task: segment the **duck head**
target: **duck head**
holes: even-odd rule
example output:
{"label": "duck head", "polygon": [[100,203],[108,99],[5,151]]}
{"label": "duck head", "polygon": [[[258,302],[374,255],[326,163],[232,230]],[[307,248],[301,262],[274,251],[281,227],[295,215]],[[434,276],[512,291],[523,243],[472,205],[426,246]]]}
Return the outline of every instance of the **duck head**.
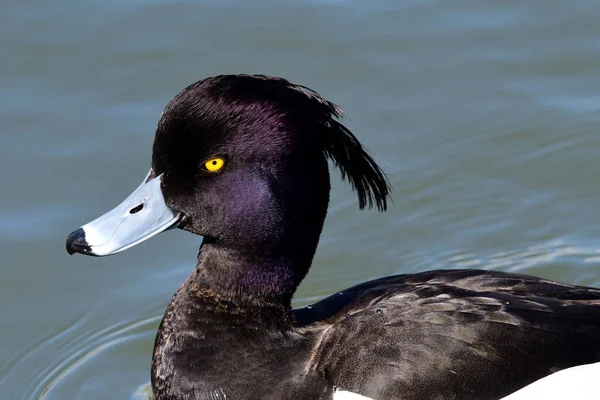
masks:
{"label": "duck head", "polygon": [[[245,260],[244,265],[263,265],[250,274],[264,276],[274,272],[273,280],[286,281],[285,286],[297,286],[307,272],[316,248],[329,201],[330,183],[328,158],[336,165],[358,194],[360,208],[376,206],[379,210],[386,210],[389,187],[385,175],[350,131],[336,120],[342,116],[342,110],[310,89],[280,78],[244,75],[224,75],[204,79],[185,88],[166,107],[159,120],[154,141],[150,172],[139,187],[122,203],[113,210],[76,230],[67,239],[67,252],[103,256],[118,253],[170,228],[178,227],[204,237],[201,255],[209,245],[213,254],[220,254],[220,266],[206,260],[203,267],[234,270],[238,260]],[[239,273],[248,279],[248,268],[239,266]]]}

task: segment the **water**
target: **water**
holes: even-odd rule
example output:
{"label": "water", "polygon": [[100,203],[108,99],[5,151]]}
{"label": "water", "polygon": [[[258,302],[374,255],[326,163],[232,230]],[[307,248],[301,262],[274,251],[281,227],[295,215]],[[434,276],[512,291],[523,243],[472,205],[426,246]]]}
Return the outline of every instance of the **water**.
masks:
{"label": "water", "polygon": [[0,3],[0,163],[1,171],[0,244],[0,392],[5,399],[134,399],[139,388],[148,383],[153,337],[167,302],[194,264],[200,239],[179,231],[169,232],[119,255],[102,259],[66,256],[63,240],[70,231],[115,206],[138,184],[149,168],[153,131],[163,106],[184,86],[210,74],[242,72],[280,75],[315,89],[344,108],[351,118],[348,124],[386,169],[394,188],[394,202],[386,214],[357,211],[355,195],[335,179],[330,211],[313,269],[297,293],[296,305],[303,305],[348,286],[378,276],[436,268],[469,267],[522,272],[572,283],[600,286],[600,184],[600,134],[600,27],[595,0],[504,2],[410,0],[371,2],[334,0],[271,2],[215,1],[84,1],[56,4],[37,0]]}

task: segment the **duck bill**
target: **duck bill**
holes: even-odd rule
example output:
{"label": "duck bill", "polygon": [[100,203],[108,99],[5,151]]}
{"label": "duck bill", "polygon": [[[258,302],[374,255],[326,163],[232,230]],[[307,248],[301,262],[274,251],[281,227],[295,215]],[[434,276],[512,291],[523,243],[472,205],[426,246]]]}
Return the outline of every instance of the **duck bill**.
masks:
{"label": "duck bill", "polygon": [[94,256],[105,256],[118,253],[136,245],[166,230],[176,227],[181,220],[182,215],[170,209],[166,204],[161,188],[162,175],[150,179],[152,170],[135,191],[114,209],[73,232],[67,237],[66,248],[69,254],[77,253]]}

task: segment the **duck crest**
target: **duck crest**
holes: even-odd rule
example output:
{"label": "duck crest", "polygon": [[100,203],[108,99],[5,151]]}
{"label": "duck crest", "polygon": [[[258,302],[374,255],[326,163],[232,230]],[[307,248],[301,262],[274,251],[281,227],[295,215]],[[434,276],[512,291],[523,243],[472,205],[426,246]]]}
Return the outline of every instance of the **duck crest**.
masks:
{"label": "duck crest", "polygon": [[363,147],[358,140],[346,127],[336,120],[330,120],[329,135],[324,135],[324,152],[341,171],[342,179],[348,179],[353,189],[357,192],[359,200],[359,208],[363,209],[366,205],[370,208],[375,205],[380,211],[385,211],[387,207],[387,199],[390,193],[390,188],[388,180],[385,174]]}
{"label": "duck crest", "polygon": [[293,83],[282,78],[269,77],[262,75],[251,76],[275,84],[279,84],[303,95],[313,103],[314,108],[320,110],[315,114],[323,116],[320,120],[322,130],[319,134],[318,138],[321,142],[324,153],[341,172],[342,179],[348,179],[352,187],[357,193],[359,200],[359,208],[363,210],[366,206],[370,208],[374,206],[381,211],[385,211],[387,207],[387,200],[390,193],[389,181],[382,170],[364,148],[352,132],[336,119],[346,118],[346,114],[341,107],[329,101],[313,90],[305,86]]}
{"label": "duck crest", "polygon": [[[153,165],[160,171],[177,168],[178,162],[165,163],[166,157],[159,157],[166,153],[179,154],[180,158],[188,152],[198,151],[196,146],[179,146],[175,151],[166,148],[174,143],[182,145],[188,143],[163,133],[176,129],[192,130],[200,126],[212,134],[203,137],[198,147],[207,146],[214,140],[234,141],[229,136],[235,135],[250,144],[261,141],[262,151],[269,150],[275,155],[279,149],[286,148],[290,141],[308,139],[309,144],[305,147],[319,149],[339,169],[343,180],[347,179],[358,196],[360,209],[376,207],[380,211],[386,211],[391,188],[385,174],[351,131],[338,120],[345,117],[345,111],[310,88],[276,77],[240,74],[236,75],[220,75],[201,80],[185,88],[168,104],[160,118],[154,148]],[[181,168],[189,171],[191,166],[187,165]]]}

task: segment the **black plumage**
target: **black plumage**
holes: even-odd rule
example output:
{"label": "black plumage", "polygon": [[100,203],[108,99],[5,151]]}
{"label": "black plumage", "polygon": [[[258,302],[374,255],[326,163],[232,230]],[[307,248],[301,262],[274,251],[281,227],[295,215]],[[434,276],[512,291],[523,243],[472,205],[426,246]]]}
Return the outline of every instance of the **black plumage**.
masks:
{"label": "black plumage", "polygon": [[[167,309],[156,338],[151,381],[157,400],[208,399],[331,399],[337,387],[376,399],[498,399],[558,369],[600,360],[600,290],[562,284],[528,276],[480,270],[446,270],[388,277],[355,286],[310,306],[292,311],[291,298],[312,264],[329,201],[330,181],[327,159],[332,160],[357,192],[360,207],[372,206],[386,210],[390,187],[383,172],[346,127],[336,120],[343,112],[315,92],[277,77],[229,75],[205,79],[186,88],[169,103],[159,121],[153,149],[151,177],[162,176],[162,191],[168,208],[184,216],[181,228],[204,237],[196,268],[178,290]],[[204,163],[215,156],[224,160],[225,167],[216,174],[202,168]]]}

